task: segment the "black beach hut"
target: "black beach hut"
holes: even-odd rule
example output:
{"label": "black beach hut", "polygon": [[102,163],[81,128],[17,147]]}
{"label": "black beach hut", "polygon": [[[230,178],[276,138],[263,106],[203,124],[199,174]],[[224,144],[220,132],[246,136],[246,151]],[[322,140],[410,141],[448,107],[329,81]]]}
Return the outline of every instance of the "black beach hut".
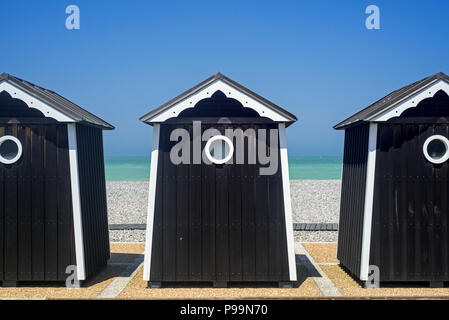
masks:
{"label": "black beach hut", "polygon": [[109,247],[102,137],[102,129],[114,129],[111,125],[82,109],[54,92],[7,74],[3,72],[0,76],[0,281],[4,285],[12,285],[21,281],[63,281],[76,270],[78,280],[85,280],[106,265],[109,255]]}
{"label": "black beach hut", "polygon": [[148,216],[144,270],[144,280],[149,281],[149,286],[158,287],[163,282],[211,282],[216,286],[227,286],[229,282],[278,282],[282,287],[296,280],[296,268],[295,264],[285,128],[296,120],[295,116],[228,78],[218,73],[142,117],[142,121],[153,126],[153,143],[151,162]]}
{"label": "black beach hut", "polygon": [[352,274],[363,281],[368,280],[370,266],[377,266],[381,281],[427,281],[439,286],[444,281],[449,281],[449,170],[449,77],[442,73],[438,73],[393,92],[372,105],[334,127],[345,130],[345,139],[338,249],[338,259]]}

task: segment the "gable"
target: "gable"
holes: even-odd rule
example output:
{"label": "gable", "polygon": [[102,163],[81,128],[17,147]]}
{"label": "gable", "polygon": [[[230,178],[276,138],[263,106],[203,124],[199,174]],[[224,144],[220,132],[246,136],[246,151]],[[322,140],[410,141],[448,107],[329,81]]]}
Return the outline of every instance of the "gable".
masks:
{"label": "gable", "polygon": [[25,80],[18,78],[6,73],[2,73],[0,76],[0,92],[6,92],[14,99],[21,99],[29,108],[33,108],[40,111],[45,117],[49,117],[61,122],[79,122],[109,130],[114,128],[113,126],[89,112],[80,107],[67,99],[52,91],[36,85]]}
{"label": "gable", "polygon": [[433,97],[438,91],[442,90],[448,94],[449,76],[441,72],[439,72],[394,91],[362,110],[353,115],[345,120],[334,126],[335,129],[343,129],[350,126],[356,125],[362,122],[380,122],[387,121],[393,117],[399,116],[406,110],[415,107],[424,99]]}
{"label": "gable", "polygon": [[56,110],[52,107],[40,100],[31,95],[20,88],[5,80],[0,83],[0,92],[6,92],[14,99],[18,99],[22,101],[30,108],[34,108],[38,110],[46,117],[52,118],[58,121],[63,122],[73,122],[75,121],[71,118]]}
{"label": "gable", "polygon": [[437,92],[442,91],[449,95],[449,83],[444,80],[439,80],[419,90],[407,98],[399,102],[388,110],[387,110],[372,118],[372,121],[378,122],[382,122],[387,121],[392,118],[400,116],[403,112],[411,108],[417,107],[419,103],[425,99],[434,97]]}
{"label": "gable", "polygon": [[147,123],[160,123],[174,117],[178,117],[184,110],[195,107],[199,102],[205,99],[211,99],[212,96],[219,91],[223,93],[227,98],[237,100],[243,107],[253,109],[259,116],[268,118],[276,122],[286,122],[290,123],[296,121],[296,117],[288,112],[233,81],[220,74],[217,74],[177,97],[142,117],[141,120]]}

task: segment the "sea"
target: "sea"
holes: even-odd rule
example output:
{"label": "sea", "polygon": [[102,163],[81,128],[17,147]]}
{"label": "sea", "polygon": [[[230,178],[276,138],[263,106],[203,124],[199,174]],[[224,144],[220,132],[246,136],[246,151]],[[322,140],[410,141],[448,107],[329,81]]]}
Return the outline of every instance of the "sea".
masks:
{"label": "sea", "polygon": [[[342,157],[321,156],[319,157],[289,157],[289,169],[290,179],[301,180],[318,180],[341,179]],[[106,181],[143,181],[148,180],[150,168],[150,157],[106,157],[105,161]]]}

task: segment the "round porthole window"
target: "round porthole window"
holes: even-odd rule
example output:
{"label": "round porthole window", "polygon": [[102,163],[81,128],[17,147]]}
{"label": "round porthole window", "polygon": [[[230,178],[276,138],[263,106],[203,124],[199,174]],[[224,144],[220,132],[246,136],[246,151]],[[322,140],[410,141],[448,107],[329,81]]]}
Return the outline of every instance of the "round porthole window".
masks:
{"label": "round porthole window", "polygon": [[20,142],[16,137],[12,136],[4,136],[0,137],[0,162],[4,164],[10,164],[14,163],[19,160],[22,154],[22,146]]}
{"label": "round porthole window", "polygon": [[227,162],[233,157],[234,147],[231,140],[227,137],[222,135],[216,135],[209,139],[206,144],[205,149],[205,154],[208,160],[216,164],[223,164]]}
{"label": "round porthole window", "polygon": [[426,140],[423,146],[423,151],[426,159],[432,163],[437,164],[441,164],[449,159],[449,141],[446,137],[439,135],[433,135]]}

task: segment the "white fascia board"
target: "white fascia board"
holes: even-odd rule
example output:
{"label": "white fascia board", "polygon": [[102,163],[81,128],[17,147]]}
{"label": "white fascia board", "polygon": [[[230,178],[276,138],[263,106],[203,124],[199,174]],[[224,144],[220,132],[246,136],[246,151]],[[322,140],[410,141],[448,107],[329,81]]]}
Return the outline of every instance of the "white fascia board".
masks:
{"label": "white fascia board", "polygon": [[226,97],[236,99],[244,106],[255,110],[262,117],[266,117],[276,122],[287,122],[291,121],[281,114],[252,98],[238,89],[232,86],[220,79],[217,79],[205,87],[187,97],[181,101],[175,104],[168,109],[156,115],[147,121],[155,123],[163,122],[170,118],[179,116],[178,115],[183,111],[189,108],[193,108],[199,101],[211,97],[216,91],[220,91],[224,93]]}
{"label": "white fascia board", "polygon": [[442,90],[449,95],[449,83],[443,80],[439,80],[430,84],[426,87],[416,92],[404,100],[403,100],[398,103],[392,108],[380,114],[373,117],[370,121],[379,122],[383,122],[387,121],[391,118],[400,116],[405,110],[415,107],[424,99],[433,97],[438,91]]}
{"label": "white fascia board", "polygon": [[151,161],[150,168],[149,189],[147,218],[146,239],[143,277],[144,281],[150,281],[151,257],[152,253],[153,239],[154,217],[155,209],[155,201],[157,181],[158,160],[159,150],[160,124],[155,124],[153,127],[153,137],[152,144]]}
{"label": "white fascia board", "polygon": [[45,117],[49,117],[54,119],[60,122],[75,122],[73,119],[56,110],[52,107],[47,104],[36,98],[10,83],[6,79],[0,83],[0,92],[6,91],[11,97],[15,99],[19,99],[28,105],[28,107],[37,109],[43,113]]}

